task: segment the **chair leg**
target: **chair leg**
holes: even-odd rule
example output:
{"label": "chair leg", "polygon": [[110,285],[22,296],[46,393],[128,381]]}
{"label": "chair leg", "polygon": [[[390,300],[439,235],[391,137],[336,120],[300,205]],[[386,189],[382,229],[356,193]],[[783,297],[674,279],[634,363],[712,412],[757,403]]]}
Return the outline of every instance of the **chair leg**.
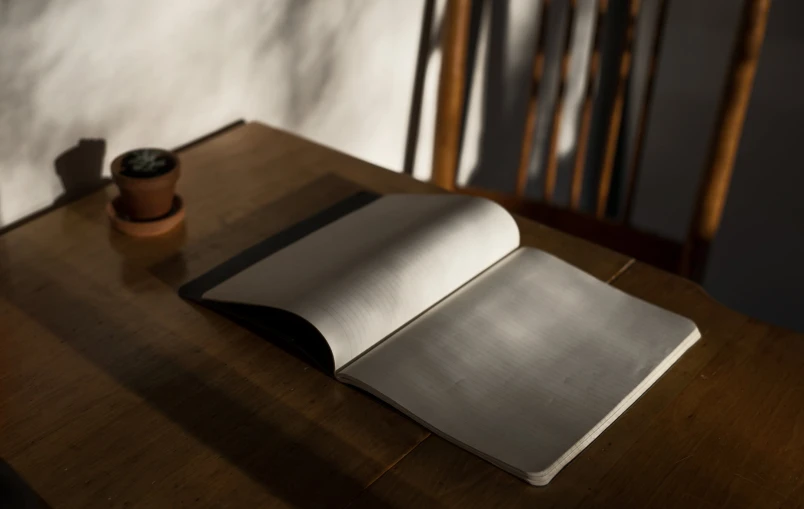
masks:
{"label": "chair leg", "polygon": [[716,235],[721,221],[739,145],[766,29],[771,0],[748,0],[745,4],[742,25],[735,47],[721,111],[696,205],[691,226],[681,262],[680,273],[684,276],[700,282],[704,275],[709,247]]}
{"label": "chair leg", "polygon": [[465,70],[467,62],[468,45],[471,17],[471,0],[448,0],[444,20],[442,24],[442,60],[439,80],[438,101],[433,157],[432,180],[436,185],[449,190],[454,189],[459,159],[460,144],[465,96]]}

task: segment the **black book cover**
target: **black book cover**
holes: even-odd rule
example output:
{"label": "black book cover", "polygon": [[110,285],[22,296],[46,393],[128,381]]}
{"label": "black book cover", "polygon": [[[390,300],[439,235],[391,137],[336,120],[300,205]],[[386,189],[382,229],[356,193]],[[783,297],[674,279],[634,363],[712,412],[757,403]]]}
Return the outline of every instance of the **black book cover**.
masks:
{"label": "black book cover", "polygon": [[328,208],[250,247],[179,288],[179,295],[183,298],[196,302],[225,316],[262,337],[271,340],[278,340],[288,346],[297,353],[301,353],[324,371],[331,374],[334,370],[334,364],[329,346],[317,330],[305,320],[291,313],[277,309],[253,305],[225,303],[203,299],[204,293],[249,267],[296,241],[379,198],[377,194],[363,191],[355,194]]}

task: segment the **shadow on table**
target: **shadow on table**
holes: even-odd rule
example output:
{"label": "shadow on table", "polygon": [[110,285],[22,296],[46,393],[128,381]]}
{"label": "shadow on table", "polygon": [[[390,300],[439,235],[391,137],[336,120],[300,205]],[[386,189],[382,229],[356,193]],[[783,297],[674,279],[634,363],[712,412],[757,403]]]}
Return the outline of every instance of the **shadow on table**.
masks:
{"label": "shadow on table", "polygon": [[0,506],[4,509],[50,509],[46,502],[27,484],[25,480],[4,461],[0,458]]}
{"label": "shadow on table", "polygon": [[[378,465],[374,459],[315,423],[296,410],[277,401],[258,386],[221,361],[195,348],[192,353],[194,366],[203,366],[203,371],[197,371],[158,350],[143,339],[151,331],[168,335],[164,324],[142,310],[135,320],[122,320],[106,313],[85,296],[92,294],[94,299],[119,300],[133,313],[138,307],[124,302],[106,288],[85,279],[67,266],[60,267],[57,259],[46,256],[31,256],[15,265],[13,275],[0,273],[0,295],[36,322],[50,331],[76,352],[106,372],[126,388],[142,397],[149,405],[183,428],[186,432],[227,460],[276,497],[297,508],[342,507],[358,496],[371,507],[382,508],[395,507],[393,501],[380,499],[365,489],[364,483],[343,472],[333,458],[362,458],[363,464],[359,469],[383,470],[387,465]],[[325,445],[326,456],[310,448],[309,444],[288,434],[289,429],[303,429],[311,424],[318,429],[311,440]],[[270,418],[258,416],[253,408],[233,399],[229,394],[237,394],[239,400],[264,402],[260,406],[271,405]],[[226,380],[225,392],[207,377],[212,372],[217,383]],[[67,274],[56,280],[48,274]],[[49,264],[46,269],[38,268],[46,259]],[[36,247],[29,244],[29,250],[35,254]],[[74,286],[87,291],[74,292]]]}
{"label": "shadow on table", "polygon": [[120,270],[120,279],[129,290],[135,293],[143,293],[143,265],[149,265],[152,260],[168,257],[171,262],[170,267],[171,276],[185,280],[187,270],[185,261],[182,254],[182,246],[187,242],[187,224],[182,224],[172,230],[159,236],[148,238],[137,238],[127,236],[110,227],[107,234],[109,245],[119,256]]}

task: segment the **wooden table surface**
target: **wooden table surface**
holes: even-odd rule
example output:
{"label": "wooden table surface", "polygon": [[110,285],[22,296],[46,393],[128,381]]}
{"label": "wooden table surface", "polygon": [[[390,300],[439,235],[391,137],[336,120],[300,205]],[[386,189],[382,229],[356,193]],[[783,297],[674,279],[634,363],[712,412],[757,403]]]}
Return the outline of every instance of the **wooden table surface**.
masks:
{"label": "wooden table surface", "polygon": [[103,205],[116,192],[110,187],[43,216],[0,237],[0,459],[53,508],[130,507],[337,507],[368,508],[403,507],[801,507],[804,502],[804,337],[750,320],[715,303],[695,284],[527,220],[519,220],[524,244],[547,250],[627,292],[695,320],[704,337],[630,409],[544,488],[532,487],[438,437],[372,397],[336,381],[296,357],[207,310],[181,300],[175,292],[181,284],[262,239],[363,188],[379,192],[437,192],[436,188],[260,124],[250,123],[229,130],[181,153],[184,172],[178,187],[187,204],[187,224],[180,230],[158,239],[134,240],[110,231]]}

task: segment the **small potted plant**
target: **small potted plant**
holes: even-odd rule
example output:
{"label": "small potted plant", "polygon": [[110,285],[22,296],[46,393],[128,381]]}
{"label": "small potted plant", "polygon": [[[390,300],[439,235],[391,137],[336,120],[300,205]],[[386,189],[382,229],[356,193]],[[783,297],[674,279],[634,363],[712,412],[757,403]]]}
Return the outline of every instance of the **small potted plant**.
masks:
{"label": "small potted plant", "polygon": [[116,212],[130,220],[137,221],[149,221],[158,219],[169,215],[174,207],[175,189],[180,172],[180,161],[176,155],[167,150],[152,148],[140,148],[121,154],[111,164],[112,176],[120,191],[120,197],[115,202]]}

